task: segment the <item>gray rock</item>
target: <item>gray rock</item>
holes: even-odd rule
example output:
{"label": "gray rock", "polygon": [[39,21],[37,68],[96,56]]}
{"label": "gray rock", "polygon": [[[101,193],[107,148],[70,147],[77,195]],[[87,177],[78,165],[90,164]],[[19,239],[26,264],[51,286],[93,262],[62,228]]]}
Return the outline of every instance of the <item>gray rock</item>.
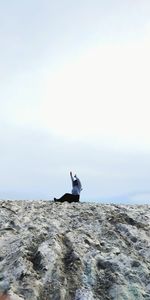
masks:
{"label": "gray rock", "polygon": [[4,293],[4,294],[8,292],[10,287],[9,281],[7,280],[3,280],[1,281],[0,282],[0,293]]}
{"label": "gray rock", "polygon": [[10,292],[11,299],[32,300],[122,300],[150,300],[150,206],[146,205],[145,206],[101,205],[89,203],[58,203],[42,201],[2,201],[0,204],[0,290],[6,290],[10,287]]}

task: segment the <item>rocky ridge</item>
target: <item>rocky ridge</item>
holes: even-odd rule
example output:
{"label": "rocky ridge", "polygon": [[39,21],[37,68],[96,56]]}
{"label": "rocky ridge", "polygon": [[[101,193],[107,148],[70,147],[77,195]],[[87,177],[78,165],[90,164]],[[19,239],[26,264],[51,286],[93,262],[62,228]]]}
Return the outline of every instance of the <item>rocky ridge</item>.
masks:
{"label": "rocky ridge", "polygon": [[11,299],[22,300],[93,300],[97,299],[102,300],[150,300],[150,206],[146,205],[140,206],[104,205],[89,203],[58,203],[43,201],[0,201],[0,285],[5,281],[10,281],[10,291]]}

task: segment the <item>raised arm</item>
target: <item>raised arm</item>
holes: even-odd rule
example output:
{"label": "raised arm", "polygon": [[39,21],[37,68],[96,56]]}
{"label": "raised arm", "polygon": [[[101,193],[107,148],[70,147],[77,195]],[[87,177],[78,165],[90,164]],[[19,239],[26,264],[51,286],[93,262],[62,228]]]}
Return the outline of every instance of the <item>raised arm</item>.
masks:
{"label": "raised arm", "polygon": [[73,176],[71,171],[70,170],[70,175],[72,182],[73,185]]}

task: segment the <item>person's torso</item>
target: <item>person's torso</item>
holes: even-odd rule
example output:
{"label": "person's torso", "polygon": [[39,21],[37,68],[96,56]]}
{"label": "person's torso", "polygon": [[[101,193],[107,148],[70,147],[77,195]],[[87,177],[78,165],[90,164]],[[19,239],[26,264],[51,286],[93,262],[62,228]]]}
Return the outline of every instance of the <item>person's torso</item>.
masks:
{"label": "person's torso", "polygon": [[72,190],[72,194],[75,195],[80,195],[80,193],[81,189],[77,186],[74,186]]}

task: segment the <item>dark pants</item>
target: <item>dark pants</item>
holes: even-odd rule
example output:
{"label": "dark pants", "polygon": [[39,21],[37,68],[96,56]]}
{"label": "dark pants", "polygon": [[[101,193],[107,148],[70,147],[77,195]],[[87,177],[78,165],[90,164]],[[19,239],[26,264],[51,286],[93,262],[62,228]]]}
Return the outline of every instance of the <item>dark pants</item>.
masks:
{"label": "dark pants", "polygon": [[66,201],[70,203],[73,202],[79,202],[80,195],[79,197],[79,195],[75,195],[68,193],[64,194],[61,198],[58,199],[54,198],[54,201],[59,202],[65,202]]}

